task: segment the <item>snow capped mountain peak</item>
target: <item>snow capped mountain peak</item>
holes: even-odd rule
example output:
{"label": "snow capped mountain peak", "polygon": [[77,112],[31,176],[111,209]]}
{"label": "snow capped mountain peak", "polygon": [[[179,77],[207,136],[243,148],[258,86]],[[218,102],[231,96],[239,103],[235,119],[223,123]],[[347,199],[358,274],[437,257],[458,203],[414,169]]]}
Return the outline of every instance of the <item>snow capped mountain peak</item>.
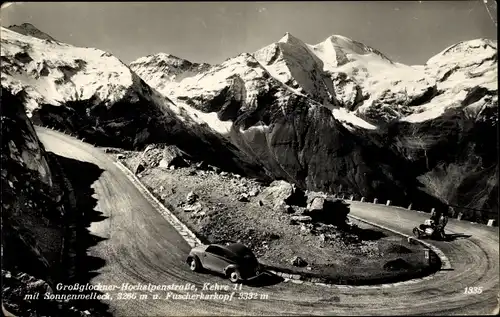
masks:
{"label": "snow capped mountain peak", "polygon": [[374,48],[368,46],[341,35],[331,35],[322,42],[315,45],[308,45],[312,50],[325,64],[331,68],[337,67],[355,61],[364,59],[368,61],[370,58],[372,63],[374,60],[381,61],[387,64],[392,64],[393,62],[387,57]]}
{"label": "snow capped mountain peak", "polygon": [[291,33],[287,32],[286,32],[284,36],[277,42],[280,43],[285,43],[295,45],[304,45],[304,43],[299,39],[292,35]]}
{"label": "snow capped mountain peak", "polygon": [[497,41],[481,38],[472,40],[464,41],[450,46],[445,49],[428,60],[426,64],[428,65],[433,64],[453,63],[470,59],[476,60],[486,58],[492,58],[497,55]]}
{"label": "snow capped mountain peak", "polygon": [[8,27],[9,30],[25,35],[35,37],[41,39],[47,40],[56,41],[54,38],[45,33],[41,31],[33,25],[29,23],[24,23],[20,25],[12,25]]}
{"label": "snow capped mountain peak", "polygon": [[179,82],[186,78],[208,70],[212,66],[206,63],[198,64],[189,61],[167,53],[157,53],[159,54],[149,55],[138,59],[129,64],[131,69],[150,85],[165,95],[170,95],[173,90],[177,87]]}
{"label": "snow capped mountain peak", "polygon": [[190,61],[180,58],[171,54],[165,53],[164,52],[142,57],[130,63],[130,66],[140,64],[154,63],[159,66],[168,67],[176,67],[187,68],[193,65]]}
{"label": "snow capped mountain peak", "polygon": [[299,93],[307,96],[318,102],[331,105],[336,103],[334,96],[333,88],[328,77],[324,76],[323,71],[323,61],[315,55],[307,44],[287,32],[284,37],[277,42],[267,46],[253,53],[255,58],[272,76]]}
{"label": "snow capped mountain peak", "polygon": [[[484,87],[489,92],[496,90],[496,42],[484,39],[462,42],[452,46],[428,61],[436,64],[410,66],[395,62],[374,48],[344,36],[336,34],[329,36],[319,44],[309,45],[288,32],[276,42],[262,48],[251,54],[243,53],[211,68],[188,66],[192,63],[167,54],[159,54],[142,58],[131,64],[131,68],[153,87],[175,100],[180,96],[188,99],[199,98],[203,100],[231,82],[234,75],[250,81],[255,87],[246,87],[248,93],[257,90],[267,73],[296,94],[335,110],[340,106],[345,108],[350,116],[332,110],[334,116],[343,118],[352,123],[355,116],[365,124],[358,123],[354,125],[367,127],[365,120],[375,124],[388,121],[401,120],[410,116],[411,120],[425,120],[452,106],[456,106],[465,92],[476,86]],[[480,69],[472,69],[478,65]],[[247,100],[253,100],[250,96]]]}
{"label": "snow capped mountain peak", "polygon": [[28,113],[37,108],[42,104],[60,105],[69,101],[92,100],[110,105],[127,96],[132,97],[131,90],[137,90],[140,94],[140,87],[133,88],[137,82],[138,78],[130,69],[117,58],[106,52],[96,49],[79,47],[21,34],[2,27],[1,47],[2,67],[1,72],[2,86],[8,88],[15,93],[25,90]]}

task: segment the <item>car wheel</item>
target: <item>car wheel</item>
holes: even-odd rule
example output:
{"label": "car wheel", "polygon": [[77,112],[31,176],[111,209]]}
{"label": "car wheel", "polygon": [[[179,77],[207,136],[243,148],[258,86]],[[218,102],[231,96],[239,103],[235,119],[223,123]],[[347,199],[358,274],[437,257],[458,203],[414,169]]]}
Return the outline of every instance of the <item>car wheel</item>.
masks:
{"label": "car wheel", "polygon": [[227,274],[229,279],[232,283],[237,283],[240,279],[240,275],[238,271],[239,270],[233,269],[229,271],[228,272]]}
{"label": "car wheel", "polygon": [[191,271],[196,272],[200,271],[201,269],[201,264],[198,258],[196,257],[191,257],[188,261],[189,266]]}
{"label": "car wheel", "polygon": [[418,228],[414,228],[413,231],[414,236],[418,238],[420,238],[420,232]]}

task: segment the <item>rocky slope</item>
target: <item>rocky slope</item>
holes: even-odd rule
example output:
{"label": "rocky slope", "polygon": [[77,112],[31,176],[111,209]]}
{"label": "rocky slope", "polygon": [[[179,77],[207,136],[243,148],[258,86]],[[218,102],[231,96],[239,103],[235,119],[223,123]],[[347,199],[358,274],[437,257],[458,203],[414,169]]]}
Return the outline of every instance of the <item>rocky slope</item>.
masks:
{"label": "rocky slope", "polygon": [[29,272],[33,270],[44,278],[51,277],[50,266],[54,263],[58,263],[62,246],[62,236],[64,208],[61,202],[63,192],[54,180],[53,173],[48,163],[49,158],[38,138],[30,121],[27,117],[23,106],[17,98],[2,88],[1,118],[2,122],[2,167],[1,171],[2,191],[2,245],[5,258],[4,264],[17,266]]}
{"label": "rocky slope", "polygon": [[[69,316],[82,316],[79,311],[63,303],[43,300],[43,295],[47,292],[53,292],[55,283],[67,279],[71,266],[66,257],[68,249],[67,224],[68,205],[66,200],[67,188],[61,180],[62,174],[55,161],[56,157],[45,151],[36,134],[19,96],[12,95],[9,91],[2,89],[1,117],[2,131],[1,150],[2,224],[2,303],[4,308],[18,316],[62,315]],[[24,299],[25,294],[34,295],[38,293],[40,298]]]}
{"label": "rocky slope", "polygon": [[[205,243],[235,241],[240,242],[251,248],[260,263],[289,272],[299,272],[308,276],[335,283],[359,284],[387,282],[391,280],[418,276],[432,267],[422,270],[423,259],[421,246],[408,243],[405,238],[397,237],[368,226],[361,227],[350,222],[347,217],[350,211],[349,204],[322,193],[304,191],[284,181],[275,181],[267,185],[240,175],[227,173],[207,164],[190,165],[187,161],[181,164],[178,159],[184,155],[171,150],[150,146],[148,150],[141,153],[122,151],[113,154],[134,172],[138,172],[135,166],[146,166],[137,174],[143,184]],[[406,272],[386,270],[394,261],[410,264]]]}

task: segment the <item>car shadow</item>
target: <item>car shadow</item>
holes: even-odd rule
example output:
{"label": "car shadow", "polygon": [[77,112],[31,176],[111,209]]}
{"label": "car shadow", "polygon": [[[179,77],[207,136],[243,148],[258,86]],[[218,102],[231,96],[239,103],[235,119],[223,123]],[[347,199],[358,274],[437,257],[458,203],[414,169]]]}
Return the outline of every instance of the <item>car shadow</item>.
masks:
{"label": "car shadow", "polygon": [[243,285],[251,287],[259,287],[270,286],[278,284],[284,281],[285,280],[281,277],[276,275],[269,272],[263,272],[258,276],[252,279],[250,279],[242,283]]}
{"label": "car shadow", "polygon": [[[66,276],[62,279],[62,283],[71,285],[77,283],[81,285],[86,285],[95,277],[99,275],[98,270],[106,265],[106,261],[101,258],[89,255],[87,250],[107,239],[92,234],[89,229],[92,223],[96,222],[100,222],[108,218],[102,212],[95,209],[97,205],[97,199],[93,197],[95,192],[92,186],[102,174],[105,171],[94,164],[73,159],[61,156],[51,153],[54,160],[58,162],[71,189],[67,194],[67,199],[70,206],[67,215],[68,230],[66,235],[68,243],[66,255],[63,263],[67,271]],[[111,316],[108,305],[96,299],[74,301],[75,306],[82,310],[89,310],[93,316]],[[85,290],[77,294],[94,294],[93,298],[105,294],[96,290],[88,291]]]}
{"label": "car shadow", "polygon": [[456,233],[458,234],[445,234],[445,237],[443,241],[447,241],[448,242],[460,239],[467,239],[471,237],[473,235],[469,235],[461,233]]}
{"label": "car shadow", "polygon": [[[284,281],[284,279],[270,272],[264,271],[259,275],[255,277],[251,278],[247,280],[241,281],[241,284],[251,287],[259,287],[270,286],[278,284]],[[216,276],[228,281],[228,278],[223,274],[218,272],[214,272],[204,269],[196,273],[203,274],[212,276]]]}

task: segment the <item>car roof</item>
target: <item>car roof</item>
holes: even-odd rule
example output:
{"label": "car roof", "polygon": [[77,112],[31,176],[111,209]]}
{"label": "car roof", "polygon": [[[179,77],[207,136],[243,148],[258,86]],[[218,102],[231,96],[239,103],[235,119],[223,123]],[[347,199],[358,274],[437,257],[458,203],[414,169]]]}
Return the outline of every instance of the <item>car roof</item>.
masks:
{"label": "car roof", "polygon": [[250,249],[244,245],[240,243],[232,243],[227,245],[217,244],[212,244],[213,246],[217,246],[224,249],[229,251],[234,254],[238,256],[242,256],[248,254],[249,252],[252,253]]}

